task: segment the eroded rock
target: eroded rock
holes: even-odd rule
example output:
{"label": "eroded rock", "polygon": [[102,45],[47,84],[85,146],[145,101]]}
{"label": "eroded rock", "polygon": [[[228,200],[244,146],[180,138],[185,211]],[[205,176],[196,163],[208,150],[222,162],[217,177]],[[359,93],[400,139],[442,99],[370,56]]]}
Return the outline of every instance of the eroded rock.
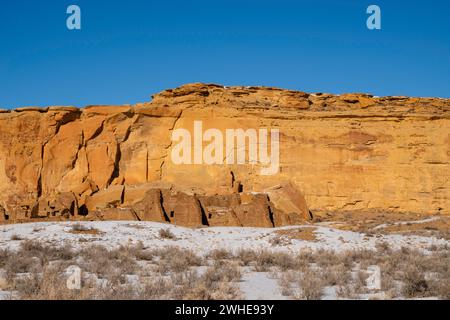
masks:
{"label": "eroded rock", "polygon": [[[45,108],[29,107],[0,113],[0,220],[19,221],[49,217],[84,218],[119,219],[150,220],[191,226],[206,225],[280,226],[300,223],[311,218],[310,212],[326,210],[330,212],[376,210],[425,214],[449,214],[450,137],[449,132],[450,99],[397,97],[376,97],[360,93],[339,95],[319,93],[313,94],[276,88],[254,87],[226,87],[218,85],[190,84],[154,95],[151,102],[120,106],[93,106],[82,109],[59,106]],[[170,134],[177,128],[192,129],[194,121],[203,121],[204,130],[250,129],[275,128],[280,130],[280,169],[275,175],[260,176],[261,164],[174,164],[171,160],[172,143]]]}

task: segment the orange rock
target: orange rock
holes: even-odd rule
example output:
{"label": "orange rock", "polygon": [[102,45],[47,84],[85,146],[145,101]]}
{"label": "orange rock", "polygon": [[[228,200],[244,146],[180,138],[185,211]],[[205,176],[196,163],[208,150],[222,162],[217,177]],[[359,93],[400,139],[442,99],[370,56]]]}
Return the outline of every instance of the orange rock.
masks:
{"label": "orange rock", "polygon": [[104,208],[113,207],[117,207],[123,202],[124,186],[120,185],[112,186],[107,189],[101,190],[93,195],[86,198],[85,204],[89,212]]}
{"label": "orange rock", "polygon": [[[394,97],[376,97],[358,93],[341,95],[315,94],[265,87],[227,87],[210,84],[190,84],[155,94],[152,101],[130,106],[92,106],[82,109],[57,106],[45,108],[31,107],[0,111],[0,206],[5,210],[0,213],[0,220],[22,221],[68,211],[67,204],[54,202],[59,196],[72,194],[82,215],[89,215],[112,207],[126,211],[110,210],[102,215],[105,219],[127,217],[144,220],[167,221],[188,226],[213,225],[275,226],[300,223],[310,218],[309,210],[344,211],[381,210],[422,214],[450,214],[450,194],[448,184],[450,177],[449,99]],[[196,120],[203,122],[203,129],[253,129],[276,128],[280,130],[280,171],[273,176],[260,176],[261,164],[208,165],[204,164],[176,165],[171,160],[171,133],[178,128],[191,129]]]}
{"label": "orange rock", "polygon": [[277,212],[274,217],[274,224],[278,226],[295,224],[299,224],[303,220],[308,220],[312,219],[312,215],[306,203],[306,201],[301,191],[289,182],[284,182],[277,186],[266,189],[265,192],[268,194],[269,198]]}

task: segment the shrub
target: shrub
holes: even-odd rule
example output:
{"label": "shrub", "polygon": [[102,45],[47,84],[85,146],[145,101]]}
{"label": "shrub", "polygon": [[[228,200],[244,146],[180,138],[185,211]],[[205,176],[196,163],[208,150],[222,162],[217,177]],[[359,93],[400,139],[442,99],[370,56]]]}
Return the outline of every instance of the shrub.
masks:
{"label": "shrub", "polygon": [[320,300],[322,296],[323,288],[324,286],[322,280],[322,276],[318,271],[308,270],[302,274],[299,281],[300,291],[300,299],[311,300]]}
{"label": "shrub", "polygon": [[178,239],[176,237],[169,228],[165,228],[167,229],[160,229],[159,232],[159,237],[163,239],[169,239],[174,240]]}

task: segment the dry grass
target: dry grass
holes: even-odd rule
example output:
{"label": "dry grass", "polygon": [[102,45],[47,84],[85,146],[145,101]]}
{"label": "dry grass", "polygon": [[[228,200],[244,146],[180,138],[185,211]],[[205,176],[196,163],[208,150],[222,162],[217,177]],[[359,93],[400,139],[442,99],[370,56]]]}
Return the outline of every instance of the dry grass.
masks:
{"label": "dry grass", "polygon": [[71,226],[71,231],[70,229],[69,233],[76,234],[83,234],[96,235],[100,235],[104,233],[95,228],[89,227],[87,227],[80,223],[75,223]]}
{"label": "dry grass", "polygon": [[172,246],[162,249],[154,250],[154,254],[159,257],[157,264],[157,269],[159,272],[164,274],[170,272],[181,272],[186,270],[190,267],[199,266],[203,264],[202,258],[196,255],[192,250],[184,249],[179,248],[174,246]]}
{"label": "dry grass", "polygon": [[159,237],[162,239],[166,239],[175,240],[177,239],[175,235],[174,235],[170,229],[166,228],[167,229],[160,229],[159,232]]}
{"label": "dry grass", "polygon": [[[0,268],[5,270],[8,290],[15,292],[14,298],[27,299],[227,299],[237,299],[241,297],[238,285],[243,273],[249,271],[268,272],[278,280],[282,294],[299,299],[321,299],[326,289],[333,288],[339,298],[358,298],[362,295],[372,293],[366,286],[368,266],[375,265],[381,268],[381,289],[388,298],[413,298],[434,297],[450,299],[450,252],[446,246],[433,246],[428,254],[405,248],[394,250],[386,243],[379,243],[376,251],[360,250],[338,253],[325,250],[310,251],[305,250],[295,254],[263,250],[258,251],[243,249],[234,253],[221,249],[213,250],[203,257],[189,250],[174,246],[159,249],[145,248],[142,243],[110,249],[103,246],[89,245],[77,251],[68,246],[55,247],[34,241],[27,240],[22,242],[17,251],[0,250]],[[70,265],[78,265],[82,271],[82,290],[68,290],[65,284],[66,277],[65,270]]]}
{"label": "dry grass", "polygon": [[324,284],[322,277],[323,276],[319,271],[308,269],[307,271],[302,273],[299,280],[300,293],[296,298],[307,300],[320,300],[323,294]]}
{"label": "dry grass", "polygon": [[23,240],[19,235],[15,234],[13,234],[12,236],[11,234],[10,240],[13,241],[19,241]]}
{"label": "dry grass", "polygon": [[[8,274],[8,290],[14,292],[13,298],[26,299],[146,299],[235,299],[240,297],[240,291],[234,283],[241,278],[241,271],[236,261],[217,260],[200,276],[194,268],[202,265],[205,261],[191,251],[175,247],[157,250],[151,250],[144,248],[142,244],[120,247],[116,249],[109,249],[103,246],[91,245],[77,252],[72,251],[69,247],[57,248],[46,246],[38,242],[23,242],[19,250],[14,253],[7,250],[0,250],[0,265]],[[69,290],[66,285],[67,276],[64,270],[70,265],[78,265],[82,271],[82,288],[78,290]],[[152,262],[153,268],[139,269],[138,262]],[[129,275],[133,275],[135,280],[130,280]]]}

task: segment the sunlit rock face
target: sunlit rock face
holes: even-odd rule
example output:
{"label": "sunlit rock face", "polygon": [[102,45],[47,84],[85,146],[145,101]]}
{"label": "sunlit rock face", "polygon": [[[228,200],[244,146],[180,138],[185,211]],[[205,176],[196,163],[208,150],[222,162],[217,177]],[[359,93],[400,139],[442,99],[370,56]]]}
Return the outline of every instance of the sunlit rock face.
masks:
{"label": "sunlit rock face", "polygon": [[[411,212],[423,215],[440,213],[449,215],[450,193],[450,99],[395,97],[374,97],[364,94],[315,94],[264,87],[227,87],[216,85],[191,84],[156,94],[151,102],[124,106],[91,106],[81,109],[70,107],[26,108],[0,111],[0,221],[27,221],[33,219],[86,219],[163,221],[188,226],[249,226],[268,227],[295,224],[312,217],[315,211],[362,211]],[[191,134],[190,161],[174,161],[174,154],[179,153],[181,140],[174,140],[173,134],[181,129]],[[261,150],[268,156],[275,155],[272,132],[278,132],[278,163],[269,174],[262,174],[271,165],[262,161]],[[227,130],[240,130],[245,133],[257,132],[257,136],[246,135],[242,146],[237,139],[231,149],[227,148]],[[226,161],[230,150],[234,151],[234,161]],[[201,123],[201,131],[195,132],[195,123]],[[268,132],[267,142],[259,133]],[[241,151],[244,157],[240,162],[237,157]],[[180,156],[188,156],[187,149]],[[250,155],[256,149],[255,159]],[[208,161],[208,156],[216,160]]]}

